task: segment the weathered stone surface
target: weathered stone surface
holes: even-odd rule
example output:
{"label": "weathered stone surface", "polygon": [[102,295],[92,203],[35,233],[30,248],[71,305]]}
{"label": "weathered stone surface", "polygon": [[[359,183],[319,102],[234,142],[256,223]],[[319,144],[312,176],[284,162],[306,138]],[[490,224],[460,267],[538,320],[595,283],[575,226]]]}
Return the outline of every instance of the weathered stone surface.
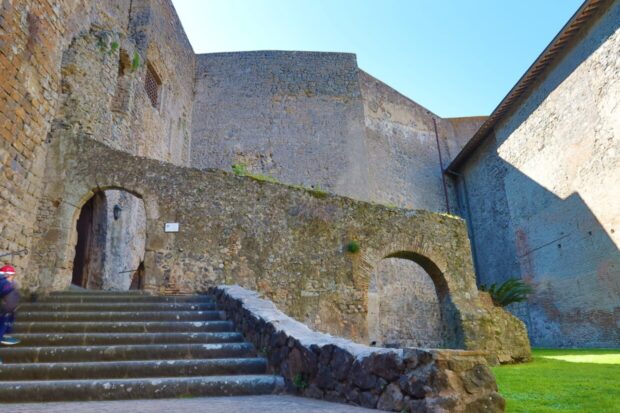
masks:
{"label": "weathered stone surface", "polygon": [[[3,4],[0,52],[0,186],[0,250],[37,249],[36,254],[12,257],[20,273],[40,269],[39,279],[30,279],[28,287],[45,289],[56,281],[57,272],[71,270],[71,251],[54,249],[60,243],[75,244],[73,215],[95,191],[118,189],[102,177],[68,196],[60,182],[76,162],[61,144],[70,136],[93,139],[124,152],[182,165],[214,166],[228,169],[231,163],[246,163],[250,171],[273,175],[286,182],[320,186],[340,194],[401,207],[444,211],[468,192],[462,185],[454,192],[448,183],[448,200],[442,195],[441,169],[458,151],[485,118],[442,119],[359,69],[352,54],[333,53],[273,52],[230,53],[195,57],[170,0],[43,1],[25,0]],[[471,170],[465,171],[471,199],[461,205],[462,215],[471,207],[476,249],[483,282],[488,283],[519,274],[537,286],[537,294],[528,305],[513,310],[531,324],[537,344],[561,345],[613,345],[618,342],[615,314],[618,295],[618,228],[615,185],[617,178],[617,83],[618,6],[612,1],[599,2],[602,17],[581,32],[569,51],[516,109],[496,129],[495,142],[480,149]],[[295,286],[297,297],[278,297],[273,285],[265,286],[275,301],[321,309],[307,313],[297,307],[294,315],[315,324],[338,324],[336,313],[377,307],[378,333],[370,339],[381,344],[453,347],[455,332],[446,330],[443,303],[426,289],[414,296],[408,280],[429,281],[421,269],[399,280],[394,269],[370,299],[357,297],[354,302],[334,303],[324,282],[280,282]],[[251,287],[263,290],[252,257],[207,257],[206,248],[196,251],[161,248],[166,239],[154,235],[149,242],[151,266],[157,264],[168,289],[203,283],[206,277],[211,286],[234,272]],[[127,205],[128,219],[121,228],[108,228],[116,244],[106,243],[108,268],[132,269],[142,258],[144,237],[134,224],[140,216],[160,214],[151,203],[152,211],[136,212],[140,208]],[[208,251],[227,249],[231,255],[247,248],[245,237],[232,230],[226,240],[210,245]],[[161,83],[157,102],[152,103],[143,87],[147,70],[155,72]],[[308,212],[304,205],[289,205],[290,216],[313,215],[330,226],[330,209]],[[94,286],[106,288],[126,288],[128,278],[102,270],[109,281]],[[428,319],[398,316],[397,307],[428,311]],[[575,281],[566,274],[578,274],[583,293],[575,299],[565,299]],[[504,319],[501,330],[521,331],[522,326]],[[509,352],[498,359],[506,361],[524,358]],[[337,329],[352,331],[361,319]],[[516,339],[524,347],[523,339],[506,336],[504,346]],[[44,267],[39,266],[39,254],[47,257]],[[444,154],[444,165],[439,165],[439,150]],[[353,231],[340,239],[359,235]],[[438,145],[434,144],[436,122]]]}
{"label": "weathered stone surface", "polygon": [[[51,142],[62,138],[62,131],[68,129],[78,130],[92,138],[124,151],[180,164],[189,162],[189,132],[193,94],[194,54],[170,2],[166,0],[102,1],[85,1],[63,0],[55,1],[25,0],[17,2],[6,2],[0,7],[2,31],[0,46],[0,82],[3,86],[0,98],[0,193],[0,251],[13,251],[31,247],[35,235],[45,231],[43,220],[57,209],[59,201],[54,192],[54,183],[47,181],[46,160]],[[109,273],[123,265],[132,266],[135,255],[144,254],[144,248],[140,248],[140,234],[131,237],[129,242],[126,235],[132,232],[133,220],[127,220],[118,235],[112,234],[120,248],[115,251],[110,243],[102,242],[100,247],[108,252],[106,262],[110,269],[99,269]],[[168,96],[156,110],[149,102],[143,83],[148,60],[162,78],[161,92]],[[28,267],[29,256],[14,256],[11,260],[22,273]],[[134,216],[132,207],[127,205],[127,216]],[[131,60],[135,55],[139,64],[132,68]],[[120,285],[125,288],[127,280],[120,280]],[[140,251],[131,251],[134,244]],[[111,213],[114,203],[106,212]]]}
{"label": "weathered stone surface", "polygon": [[386,388],[379,399],[377,404],[377,408],[381,410],[394,411],[402,411],[404,405],[403,396],[398,385],[394,383],[390,383]]}
{"label": "weathered stone surface", "polygon": [[[296,360],[301,360],[300,355],[306,350],[317,354],[318,371],[312,372],[301,371],[302,363],[281,358],[269,358],[270,369],[283,374],[289,391],[312,397],[392,411],[465,411],[468,407],[472,411],[503,411],[503,399],[497,397],[495,381],[480,352],[414,349],[388,349],[363,346],[344,339],[313,331],[306,326],[284,315],[269,301],[259,298],[257,294],[237,286],[222,286],[211,289],[218,301],[218,305],[230,315],[238,329],[256,344],[268,341],[275,346],[268,349],[269,353],[278,353],[283,349]],[[347,375],[340,374],[345,369],[351,370]]]}
{"label": "weathered stone surface", "polygon": [[620,294],[620,190],[620,109],[618,105],[620,98],[620,4],[616,1],[604,1],[583,29],[575,33],[571,44],[533,84],[520,101],[513,105],[493,128],[493,133],[476,150],[458,172],[464,176],[459,184],[462,196],[467,191],[467,207],[461,207],[476,236],[472,239],[480,280],[484,284],[500,283],[510,277],[518,277],[532,285],[535,291],[526,304],[512,306],[511,310],[527,323],[532,342],[538,347],[617,347],[620,340],[618,321]]}
{"label": "weathered stone surface", "polygon": [[[215,171],[201,171],[133,157],[82,137],[67,136],[57,143],[55,151],[74,166],[66,170],[63,164],[50,178],[65,200],[46,222],[47,231],[40,239],[28,278],[24,278],[24,285],[58,289],[67,287],[70,281],[67,268],[71,268],[75,242],[70,231],[58,231],[57,228],[70,228],[74,225],[78,204],[96,187],[123,188],[143,198],[147,216],[145,271],[147,290],[172,289],[188,292],[203,290],[218,283],[235,282],[261,291],[293,316],[324,331],[366,341],[367,294],[369,270],[383,257],[393,254],[405,259],[417,260],[426,270],[436,285],[450,347],[491,350],[490,356],[497,359],[503,350],[509,358],[514,350],[506,344],[499,321],[513,318],[507,312],[484,309],[478,299],[465,229],[462,220],[428,212],[397,210],[343,198]],[[355,255],[344,250],[351,237],[357,240],[364,249]],[[164,223],[180,222],[181,230],[177,233],[163,233]],[[519,355],[530,351],[519,347]],[[514,334],[526,334],[521,327]],[[309,298],[303,291],[313,291]]]}

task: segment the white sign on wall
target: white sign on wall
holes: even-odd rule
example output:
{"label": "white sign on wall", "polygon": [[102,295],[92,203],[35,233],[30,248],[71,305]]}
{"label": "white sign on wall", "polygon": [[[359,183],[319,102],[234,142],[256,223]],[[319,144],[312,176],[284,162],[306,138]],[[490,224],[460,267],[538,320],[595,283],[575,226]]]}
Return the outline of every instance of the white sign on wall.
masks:
{"label": "white sign on wall", "polygon": [[167,233],[179,232],[179,223],[165,223],[165,226],[164,231]]}

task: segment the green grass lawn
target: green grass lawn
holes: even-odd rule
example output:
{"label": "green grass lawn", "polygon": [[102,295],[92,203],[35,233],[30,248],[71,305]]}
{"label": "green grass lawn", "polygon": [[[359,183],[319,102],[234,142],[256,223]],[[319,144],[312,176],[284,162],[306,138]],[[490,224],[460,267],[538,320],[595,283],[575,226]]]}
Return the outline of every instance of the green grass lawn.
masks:
{"label": "green grass lawn", "polygon": [[585,413],[620,413],[620,350],[589,349],[565,350],[533,349],[533,362],[524,364],[499,366],[493,368],[500,391],[507,401],[507,412],[536,413],[566,412]]}

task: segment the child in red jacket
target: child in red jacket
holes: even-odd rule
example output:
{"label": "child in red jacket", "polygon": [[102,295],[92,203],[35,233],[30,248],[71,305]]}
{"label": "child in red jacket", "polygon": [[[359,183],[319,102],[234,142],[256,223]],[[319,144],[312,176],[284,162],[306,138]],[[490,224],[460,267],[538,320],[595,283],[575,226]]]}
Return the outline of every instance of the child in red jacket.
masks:
{"label": "child in red jacket", "polygon": [[19,301],[19,294],[13,279],[15,275],[15,268],[9,265],[5,265],[0,270],[0,344],[7,345],[13,345],[18,344],[20,340],[5,334],[12,332],[11,331],[14,319],[14,312]]}

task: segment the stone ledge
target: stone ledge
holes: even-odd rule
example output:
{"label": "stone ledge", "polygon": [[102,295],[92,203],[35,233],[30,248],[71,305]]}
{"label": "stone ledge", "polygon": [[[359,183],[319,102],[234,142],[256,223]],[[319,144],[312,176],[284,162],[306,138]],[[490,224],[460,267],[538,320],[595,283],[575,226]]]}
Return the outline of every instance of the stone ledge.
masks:
{"label": "stone ledge", "polygon": [[504,412],[505,401],[498,393],[494,377],[484,361],[485,351],[435,350],[414,348],[402,349],[392,349],[368,347],[345,339],[314,331],[278,310],[272,302],[260,298],[258,293],[236,286],[223,285],[211,289],[210,293],[216,297],[220,309],[225,310],[238,329],[268,360],[271,372],[284,376],[288,392],[315,398],[390,411],[441,412]]}

